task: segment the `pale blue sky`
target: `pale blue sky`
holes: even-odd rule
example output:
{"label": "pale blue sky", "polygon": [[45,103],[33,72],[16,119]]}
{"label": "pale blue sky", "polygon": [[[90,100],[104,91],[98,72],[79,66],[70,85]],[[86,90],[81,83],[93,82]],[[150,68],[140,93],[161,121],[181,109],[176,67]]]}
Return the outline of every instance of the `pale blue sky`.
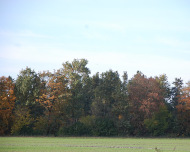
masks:
{"label": "pale blue sky", "polygon": [[75,58],[86,58],[89,62],[88,66],[93,74],[97,72],[104,72],[110,69],[116,70],[121,74],[126,70],[130,78],[139,70],[148,76],[158,76],[165,73],[171,83],[175,77],[181,77],[186,83],[190,78],[190,0],[50,0],[0,0],[0,76],[5,75],[5,76],[12,75],[15,79],[19,71],[27,66],[37,71],[50,70],[61,68],[64,61],[71,61]]}

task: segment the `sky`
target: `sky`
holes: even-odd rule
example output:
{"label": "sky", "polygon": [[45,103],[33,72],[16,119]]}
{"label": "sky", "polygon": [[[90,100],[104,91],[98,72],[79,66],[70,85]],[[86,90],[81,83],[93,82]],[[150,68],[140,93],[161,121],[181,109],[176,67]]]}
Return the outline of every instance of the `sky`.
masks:
{"label": "sky", "polygon": [[62,68],[62,63],[67,61],[71,62],[75,59],[85,58],[89,61],[88,65],[92,75],[98,72],[102,73],[111,69],[118,72],[122,75],[123,71],[127,71],[129,78],[133,77],[136,72],[140,71],[148,77],[158,76],[162,74],[166,74],[170,83],[176,79],[181,77],[187,83],[190,79],[190,0],[52,0],[0,0],[0,76],[11,76],[15,79],[21,70],[29,67],[37,72],[47,70],[52,71],[56,69]]}

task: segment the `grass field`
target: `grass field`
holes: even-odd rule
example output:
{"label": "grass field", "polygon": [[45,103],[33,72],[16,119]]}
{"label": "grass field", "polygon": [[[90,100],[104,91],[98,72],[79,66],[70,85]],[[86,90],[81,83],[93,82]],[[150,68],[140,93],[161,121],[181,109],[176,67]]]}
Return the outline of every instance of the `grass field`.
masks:
{"label": "grass field", "polygon": [[60,152],[58,151],[71,152],[113,152],[117,151],[122,152],[156,152],[154,151],[161,152],[169,151],[182,152],[190,152],[190,139],[172,139],[160,138],[156,139],[152,138],[144,138],[146,139],[140,138],[94,138],[89,137],[85,138],[73,137],[0,137],[0,151],[6,152],[9,151],[38,151],[36,152],[43,151],[48,152],[53,151]]}

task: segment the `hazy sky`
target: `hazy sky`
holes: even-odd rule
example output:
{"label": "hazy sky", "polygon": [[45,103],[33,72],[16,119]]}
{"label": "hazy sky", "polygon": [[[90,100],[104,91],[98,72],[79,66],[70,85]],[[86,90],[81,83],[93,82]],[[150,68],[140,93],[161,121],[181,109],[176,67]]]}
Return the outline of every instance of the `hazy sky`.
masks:
{"label": "hazy sky", "polygon": [[16,78],[20,71],[28,66],[38,72],[38,71],[58,69],[62,67],[62,63],[66,61],[71,61],[75,59],[86,58],[89,62],[88,66],[93,74],[97,72],[104,72],[110,69],[116,70],[121,74],[126,70],[130,78],[139,70],[148,76],[158,76],[162,74],[166,74],[170,82],[174,81],[175,77],[181,77],[186,83],[190,78],[190,0],[50,0],[0,0],[0,76],[6,76],[10,75]]}

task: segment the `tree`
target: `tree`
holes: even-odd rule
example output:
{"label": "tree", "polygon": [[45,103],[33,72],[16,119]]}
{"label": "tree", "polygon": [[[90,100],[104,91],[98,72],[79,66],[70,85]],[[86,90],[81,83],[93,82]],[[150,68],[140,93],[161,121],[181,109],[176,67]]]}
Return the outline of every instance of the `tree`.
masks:
{"label": "tree", "polygon": [[[15,89],[16,101],[15,105],[16,105],[15,115],[15,119],[19,122],[22,117],[20,117],[19,111],[21,111],[24,113],[29,111],[29,115],[28,113],[27,116],[34,120],[30,123],[35,123],[35,120],[43,114],[44,110],[44,108],[38,103],[40,102],[36,102],[40,95],[40,90],[41,84],[39,75],[33,70],[31,70],[31,68],[26,67],[26,69],[22,70],[18,76],[18,77],[16,80]],[[27,127],[30,131],[32,131],[34,124],[30,124],[29,126],[27,123]],[[19,133],[20,131],[16,129],[18,125],[14,125],[13,130],[17,130],[12,132],[18,132]],[[22,127],[20,126],[21,127],[20,129],[22,130]],[[29,129],[28,127],[32,127],[30,128]],[[21,124],[23,124],[22,122]]]}
{"label": "tree", "polygon": [[109,122],[113,122],[118,131],[118,133],[124,135],[129,134],[129,127],[130,129],[129,117],[128,101],[127,82],[128,84],[127,77],[127,73],[125,72],[123,77],[124,77],[123,83],[120,79],[119,75],[117,71],[115,72],[111,70],[107,71],[108,72],[102,73],[99,77],[99,74],[94,75],[92,79],[94,91],[94,96],[91,108],[92,110],[92,114],[96,116],[97,119],[105,119],[111,121]]}
{"label": "tree", "polygon": [[36,103],[36,99],[39,97],[40,85],[40,79],[38,75],[34,71],[27,67],[26,69],[21,71],[16,81],[16,91],[15,91],[17,99],[17,104],[26,105],[26,106],[30,106]]}
{"label": "tree", "polygon": [[165,135],[171,124],[171,116],[172,118],[171,112],[170,114],[166,106],[161,106],[159,111],[153,114],[152,118],[148,119],[145,119],[144,124],[145,122],[145,125],[149,131],[153,136],[156,136]]}
{"label": "tree", "polygon": [[11,79],[12,78],[8,78],[3,76],[1,77],[0,78],[0,135],[8,134],[10,131],[12,125],[13,117],[13,110],[15,106],[15,100],[16,98],[14,94],[14,84]]}
{"label": "tree", "polygon": [[139,71],[129,80],[126,72],[120,77],[119,72],[110,70],[90,76],[90,71],[88,67],[88,61],[85,59],[74,59],[73,61],[64,62],[61,68],[52,72],[47,71],[37,73],[32,69],[27,67],[20,72],[16,81],[9,77],[0,77],[0,135],[6,135],[11,133],[17,135],[76,135],[94,135],[98,136],[105,135],[148,135],[162,135],[166,133],[171,134],[190,136],[190,83],[183,87],[183,80],[176,78],[171,87],[165,74],[154,77],[146,77],[143,73]]}
{"label": "tree", "polygon": [[178,105],[176,107],[178,111],[178,119],[181,126],[181,130],[180,134],[186,135],[190,135],[190,82],[186,84],[188,85],[187,86],[182,88],[181,93],[179,96]]}
{"label": "tree", "polygon": [[141,72],[137,72],[137,74],[130,80],[128,85],[129,99],[129,105],[131,118],[130,122],[134,129],[133,133],[136,134],[144,134],[146,133],[146,129],[144,125],[144,120],[146,119],[150,119],[153,115],[154,113],[159,111],[159,107],[163,105],[164,105],[164,99],[162,91],[158,82],[156,79],[152,78],[153,77],[148,78],[143,74]]}
{"label": "tree", "polygon": [[175,81],[173,83],[174,87],[172,87],[171,94],[171,103],[173,110],[175,116],[177,112],[176,106],[178,105],[179,99],[183,85],[183,80],[180,78],[175,78]]}
{"label": "tree", "polygon": [[156,80],[159,84],[161,90],[163,94],[164,99],[166,104],[169,106],[168,104],[170,104],[170,100],[171,94],[170,84],[169,84],[167,76],[164,74],[162,75],[158,76],[160,77],[155,77]]}
{"label": "tree", "polygon": [[84,92],[85,85],[87,84],[88,79],[90,71],[87,67],[88,61],[84,59],[79,59],[81,60],[74,59],[72,63],[67,62],[63,63],[63,67],[61,70],[67,79],[68,81],[68,86],[71,93],[70,106],[72,121],[72,123],[74,123],[78,121],[80,117],[84,115],[84,107],[87,107],[88,105],[88,98],[85,98],[89,95],[86,96],[87,93]]}
{"label": "tree", "polygon": [[123,77],[122,75],[123,79],[120,90],[121,89],[118,93],[119,93],[119,98],[118,98],[116,103],[114,104],[112,108],[112,112],[115,118],[114,121],[118,131],[119,136],[120,135],[129,135],[131,131],[130,118],[129,108],[128,89],[127,87],[128,83],[128,77],[127,72],[124,72]]}
{"label": "tree", "polygon": [[180,78],[175,78],[175,81],[173,83],[173,87],[171,88],[170,101],[170,111],[172,112],[173,122],[173,127],[170,129],[178,135],[181,134],[182,126],[179,119],[180,117],[179,118],[179,113],[177,107],[179,104],[179,99],[182,92],[183,84],[183,80]]}
{"label": "tree", "polygon": [[33,123],[34,119],[31,117],[30,110],[26,107],[19,107],[21,108],[17,108],[17,110],[15,112],[15,118],[14,123],[11,129],[11,133],[14,135],[32,135],[33,133]]}
{"label": "tree", "polygon": [[[49,72],[44,72],[40,74],[41,82],[41,88],[39,99],[35,100],[40,103],[45,109],[44,115],[38,118],[36,123],[35,125],[35,129],[38,130],[42,131],[43,129],[46,130],[46,134],[56,134],[56,133],[59,129],[61,127],[65,125],[69,122],[70,116],[70,108],[69,110],[70,102],[70,94],[67,85],[68,81],[64,74],[63,74],[61,70],[56,70],[53,74]],[[42,124],[46,122],[46,125]],[[44,135],[44,130],[43,133]]]}
{"label": "tree", "polygon": [[100,78],[96,77],[98,76],[97,74],[94,78],[94,80],[97,80],[95,89],[94,90],[94,97],[92,105],[92,112],[95,116],[100,117],[104,117],[113,118],[112,108],[114,104],[117,104],[117,102],[122,100],[121,91],[122,83],[119,77],[119,76],[118,72],[114,72],[111,70],[101,74]]}
{"label": "tree", "polygon": [[23,107],[27,107],[30,111],[31,116],[35,119],[36,118],[43,114],[43,109],[37,101],[36,103],[36,99],[38,99],[40,94],[40,88],[41,84],[39,76],[35,71],[27,67],[26,69],[21,71],[16,81],[15,88],[16,101],[16,105],[23,108]]}

